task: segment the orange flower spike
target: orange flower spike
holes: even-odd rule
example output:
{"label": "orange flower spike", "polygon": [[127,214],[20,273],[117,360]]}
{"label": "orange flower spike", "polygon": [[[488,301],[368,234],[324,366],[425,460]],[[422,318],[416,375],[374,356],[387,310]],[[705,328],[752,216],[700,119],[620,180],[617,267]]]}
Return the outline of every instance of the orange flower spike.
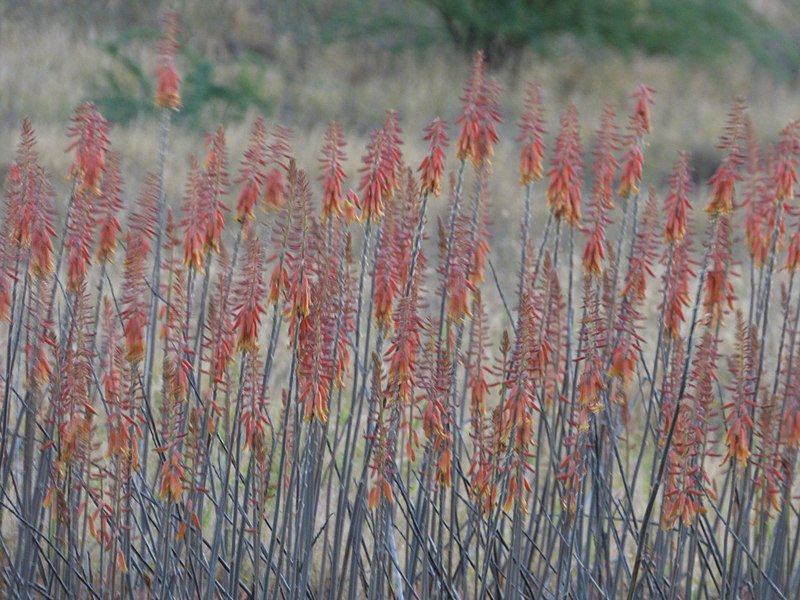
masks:
{"label": "orange flower spike", "polygon": [[707,214],[714,216],[719,215],[729,215],[733,213],[735,192],[735,185],[739,177],[738,171],[731,165],[720,165],[709,181],[712,186],[712,197],[706,209]]}
{"label": "orange flower spike", "polygon": [[461,99],[463,104],[463,113],[455,122],[461,126],[460,134],[456,145],[456,155],[461,162],[469,158],[475,167],[491,158],[494,146],[499,140],[495,125],[501,122],[497,104],[497,97],[500,91],[497,82],[488,76],[487,67],[483,53],[477,52],[474,59],[471,75]]}
{"label": "orange flower spike", "polygon": [[626,342],[615,347],[612,352],[611,361],[611,365],[608,373],[610,377],[619,377],[625,385],[629,384],[635,374],[636,362],[636,355],[634,349]]}
{"label": "orange flower spike", "polygon": [[626,141],[627,149],[623,158],[623,168],[618,192],[619,196],[625,198],[638,193],[643,171],[643,137],[651,131],[650,107],[654,102],[653,97],[654,89],[640,84],[632,96],[636,101],[634,112],[629,116],[628,134]]}
{"label": "orange flower spike", "polygon": [[598,277],[602,272],[602,265],[605,258],[605,239],[602,232],[599,228],[594,230],[587,242],[584,251],[582,259],[583,265],[586,273],[594,277]]}
{"label": "orange flower spike", "polygon": [[281,295],[289,286],[289,279],[287,271],[282,266],[280,263],[276,263],[270,278],[270,291],[268,297],[268,304],[276,305]]}
{"label": "orange flower spike", "polygon": [[736,183],[742,178],[738,170],[745,161],[744,148],[748,141],[749,129],[750,125],[746,112],[746,106],[742,98],[737,98],[729,112],[724,133],[721,138],[719,147],[723,152],[723,157],[720,164],[708,182],[712,188],[712,196],[706,211],[710,216],[729,215],[733,213]]}
{"label": "orange flower spike", "polygon": [[119,156],[110,151],[107,156],[105,175],[102,181],[98,206],[100,216],[98,220],[100,230],[96,257],[99,262],[111,261],[117,247],[117,235],[121,230],[121,226],[117,216],[123,208],[122,191],[122,180],[120,172]]}
{"label": "orange flower spike", "polygon": [[86,101],[76,109],[68,135],[73,140],[67,148],[67,152],[75,150],[75,162],[71,172],[77,184],[78,188],[86,191],[99,192],[99,184],[103,174],[109,142],[108,137],[108,123],[98,111],[93,103]]}
{"label": "orange flower spike", "polygon": [[323,218],[327,219],[335,215],[343,215],[343,204],[342,185],[346,176],[342,165],[347,159],[344,149],[345,143],[341,130],[336,122],[331,122],[325,136],[325,144],[323,148],[323,155],[319,160],[322,171],[320,178],[323,184],[322,209]]}
{"label": "orange flower spike", "polygon": [[448,142],[446,121],[437,117],[425,129],[426,134],[423,139],[429,142],[429,152],[423,159],[419,168],[422,194],[431,194],[438,197],[441,191],[441,178],[444,172],[444,164],[445,152]]}
{"label": "orange flower spike", "polygon": [[556,220],[564,220],[568,224],[574,226],[580,222],[581,216],[580,210],[583,162],[581,157],[582,151],[579,136],[579,126],[577,109],[571,104],[562,115],[559,135],[557,139],[549,173],[550,181],[547,191],[548,204]]}
{"label": "orange flower spike", "polygon": [[362,176],[359,188],[362,202],[362,220],[380,220],[384,212],[384,204],[393,194],[397,184],[397,173],[402,159],[399,152],[399,130],[396,123],[396,113],[389,112],[384,127],[374,132],[367,147],[367,151],[362,160],[363,165],[360,170]]}
{"label": "orange flower spike", "polygon": [[605,107],[600,127],[596,134],[596,141],[593,151],[594,161],[592,167],[594,178],[589,202],[588,237],[583,255],[583,263],[586,274],[598,278],[602,272],[605,255],[605,230],[609,220],[607,214],[608,209],[613,208],[613,197],[612,184],[619,166],[614,153],[620,148],[614,109],[610,105]]}
{"label": "orange flower spike", "polygon": [[665,313],[665,328],[673,338],[678,338],[680,334],[680,326],[685,320],[684,309],[690,306],[689,283],[689,277],[694,275],[690,265],[688,244],[684,241],[675,248],[673,259],[672,277],[665,283],[667,290]]}
{"label": "orange flower spike", "polygon": [[179,110],[181,106],[181,99],[180,92],[181,78],[174,64],[174,59],[179,47],[177,40],[178,31],[177,16],[176,11],[168,11],[162,22],[162,34],[159,51],[158,65],[156,69],[156,89],[154,103],[157,108],[172,110]]}
{"label": "orange flower spike", "polygon": [[357,193],[351,189],[344,198],[343,214],[346,224],[361,223],[360,206],[360,202]]}
{"label": "orange flower spike", "polygon": [[652,88],[643,84],[639,84],[632,97],[636,99],[636,103],[633,115],[631,120],[636,123],[638,128],[645,133],[650,133],[651,129],[650,106],[654,104],[653,96],[656,91]]}
{"label": "orange flower spike", "polygon": [[624,164],[621,176],[618,194],[621,198],[626,198],[639,192],[639,187],[643,174],[643,163],[644,159],[643,152],[641,145],[636,142],[626,153],[624,159]]}
{"label": "orange flower spike", "polygon": [[796,231],[790,238],[787,253],[785,268],[795,273],[800,265],[800,231]]}
{"label": "orange flower spike", "polygon": [[203,221],[205,217],[201,211],[200,199],[201,189],[201,176],[197,160],[191,156],[189,173],[187,182],[183,208],[184,218],[181,225],[184,230],[183,246],[184,252],[184,264],[202,272],[204,267],[205,253],[205,237]]}
{"label": "orange flower spike", "polygon": [[600,399],[601,392],[605,390],[605,385],[599,365],[593,364],[597,357],[593,357],[589,362],[593,363],[587,366],[579,384],[579,403],[588,410],[593,413],[599,412],[604,406]]}
{"label": "orange flower spike", "polygon": [[254,123],[250,138],[250,144],[245,153],[240,170],[240,174],[236,182],[242,185],[237,205],[236,218],[240,223],[245,221],[254,219],[254,210],[260,196],[265,177],[263,170],[266,163],[266,126],[262,117],[258,117]]}
{"label": "orange flower spike", "polygon": [[678,160],[673,167],[673,171],[669,179],[670,190],[665,200],[665,210],[667,214],[664,235],[667,242],[674,243],[683,239],[686,233],[688,221],[688,214],[691,207],[688,196],[691,191],[691,183],[689,161],[689,155],[685,152],[681,152]]}
{"label": "orange flower spike", "polygon": [[44,278],[53,271],[53,253],[52,238],[56,235],[53,228],[52,201],[53,192],[45,170],[38,162],[38,155],[35,149],[36,139],[30,120],[26,117],[23,121],[15,161],[11,166],[6,181],[6,189],[7,205],[5,231],[9,239],[21,249],[30,249],[29,260],[29,273],[36,278]]}
{"label": "orange flower spike", "polygon": [[798,161],[798,154],[800,154],[800,121],[793,121],[781,131],[781,140],[778,147],[778,163],[775,169],[774,179],[775,197],[776,203],[794,198],[794,186],[798,181],[797,171]]}
{"label": "orange flower spike", "polygon": [[235,291],[236,305],[233,327],[237,337],[237,348],[244,353],[257,349],[261,317],[265,310],[262,304],[262,300],[266,290],[263,280],[264,260],[260,241],[255,233],[248,232],[245,253],[245,264],[240,281]]}
{"label": "orange flower spike", "polygon": [[55,231],[48,223],[37,221],[32,232],[31,243],[31,256],[29,266],[29,271],[35,278],[44,278],[51,274],[54,268],[54,252],[52,243],[52,239],[55,235]]}
{"label": "orange flower spike", "polygon": [[143,310],[131,314],[124,323],[123,331],[127,344],[127,358],[130,362],[135,363],[140,362],[144,357],[145,344],[144,337],[144,329],[148,318]]}
{"label": "orange flower spike", "polygon": [[278,168],[272,168],[267,172],[264,190],[263,201],[265,206],[268,211],[274,211],[278,210],[284,205],[286,198],[286,182],[284,172]]}
{"label": "orange flower spike", "polygon": [[541,94],[538,84],[532,82],[528,86],[526,94],[525,109],[519,127],[520,133],[517,139],[521,144],[519,171],[520,171],[520,184],[524,186],[542,179],[543,173],[545,145],[544,140],[545,130]]}
{"label": "orange flower spike", "polygon": [[204,250],[213,250],[218,252],[225,221],[224,213],[228,208],[223,198],[228,192],[229,181],[227,151],[226,147],[224,129],[220,126],[214,133],[209,135],[206,141],[208,148],[201,187],[199,207],[201,221],[204,225]]}

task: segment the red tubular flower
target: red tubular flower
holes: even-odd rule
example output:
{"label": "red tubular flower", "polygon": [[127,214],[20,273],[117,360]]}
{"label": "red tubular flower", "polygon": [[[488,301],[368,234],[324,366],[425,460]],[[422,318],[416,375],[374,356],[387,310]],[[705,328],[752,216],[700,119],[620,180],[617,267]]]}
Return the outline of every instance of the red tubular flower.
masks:
{"label": "red tubular flower", "polygon": [[281,208],[285,201],[285,190],[286,184],[284,172],[279,168],[272,168],[267,172],[264,187],[264,194],[263,198],[265,206],[268,210],[277,210]]}
{"label": "red tubular flower", "polygon": [[463,113],[455,122],[462,127],[457,142],[456,156],[463,161],[469,158],[476,167],[486,160],[490,159],[493,153],[493,148],[499,139],[496,130],[496,124],[501,122],[497,104],[497,97],[499,93],[499,86],[493,78],[488,77],[486,63],[482,52],[477,52],[474,58],[471,75],[461,99],[463,104]]}
{"label": "red tubular flower", "polygon": [[631,256],[629,269],[625,276],[623,295],[638,302],[644,301],[646,295],[647,277],[653,277],[652,266],[656,257],[656,249],[658,233],[658,209],[655,189],[651,188],[649,194],[642,225],[637,231],[637,235]]}
{"label": "red tubular flower", "polygon": [[374,482],[369,492],[367,505],[369,510],[373,510],[384,503],[392,504],[394,500],[391,484],[395,460],[394,454],[399,423],[396,403],[385,397],[382,388],[382,380],[381,361],[377,354],[373,354],[372,360],[373,364],[372,399],[373,398],[370,420],[374,425],[374,432],[369,436],[375,449],[370,464],[370,469],[374,478]]}
{"label": "red tubular flower", "polygon": [[631,122],[635,124],[636,129],[644,133],[651,133],[650,109],[649,107],[654,104],[653,94],[655,93],[654,89],[643,84],[639,84],[632,96],[636,101],[634,112],[631,118]]}
{"label": "red tubular flower", "polygon": [[130,363],[137,363],[143,359],[145,349],[144,330],[147,324],[151,291],[148,286],[147,263],[158,220],[159,181],[155,175],[149,173],[145,182],[145,189],[139,199],[138,211],[131,213],[126,241],[126,256],[124,266],[121,318],[123,322],[123,332],[127,346],[127,358]]}
{"label": "red tubular flower", "polygon": [[706,211],[710,216],[727,215],[732,214],[734,208],[735,190],[736,183],[742,178],[739,169],[744,162],[743,147],[747,140],[748,128],[748,121],[745,113],[746,107],[742,99],[738,98],[734,103],[729,113],[725,131],[723,135],[719,146],[724,154],[721,162],[709,181],[712,188],[712,196]]}
{"label": "red tubular flower", "polygon": [[215,133],[208,136],[206,141],[208,148],[201,185],[198,206],[204,226],[204,249],[219,252],[222,231],[225,223],[224,214],[228,209],[224,199],[228,192],[229,185],[227,152],[224,131],[221,125]]}
{"label": "red tubular flower", "polygon": [[445,149],[448,143],[446,122],[437,116],[425,129],[426,134],[423,139],[429,142],[429,152],[423,159],[418,170],[420,174],[420,185],[422,194],[432,194],[439,197],[441,189],[441,178],[444,172]]}
{"label": "red tubular flower", "polygon": [[519,168],[521,185],[527,185],[534,181],[542,180],[543,172],[545,144],[543,139],[545,134],[544,125],[544,117],[540,90],[538,84],[531,82],[528,86],[526,94],[525,109],[519,127],[520,133],[517,139],[522,145],[520,155],[520,161]]}
{"label": "red tubular flower", "polygon": [[591,233],[586,243],[582,258],[585,273],[597,278],[602,273],[605,256],[605,238],[601,229],[595,228]]}
{"label": "red tubular flower", "polygon": [[267,211],[275,211],[282,208],[286,200],[286,181],[285,172],[292,153],[289,146],[290,130],[279,125],[273,134],[273,141],[268,145],[267,154],[267,163],[269,167],[265,177],[263,201]]}
{"label": "red tubular flower", "polygon": [[117,235],[121,230],[121,226],[117,216],[121,211],[123,206],[122,193],[122,180],[120,171],[119,156],[113,152],[109,152],[107,156],[105,175],[102,181],[99,199],[97,205],[99,215],[98,220],[100,230],[96,258],[101,262],[111,261],[116,249],[117,241]]}
{"label": "red tubular flower", "polygon": [[265,428],[269,423],[265,395],[261,385],[261,372],[263,368],[255,352],[247,352],[244,358],[242,366],[244,374],[242,386],[242,409],[240,418],[245,434],[245,448],[252,448],[257,449],[263,442],[266,434]]}
{"label": "red tubular flower", "polygon": [[52,189],[45,170],[38,162],[38,155],[35,149],[36,139],[30,120],[26,117],[23,121],[15,162],[10,168],[6,183],[7,212],[4,233],[17,248],[29,252],[28,264],[30,273],[33,277],[41,279],[49,275],[53,269],[53,253],[52,238],[56,235],[52,225]]}
{"label": "red tubular flower", "polygon": [[204,224],[205,216],[201,212],[200,196],[202,192],[201,185],[201,176],[199,166],[195,158],[191,156],[189,172],[184,196],[183,217],[181,225],[184,230],[183,242],[184,258],[184,264],[199,271],[203,271],[205,255],[205,229]]}
{"label": "red tubular flower", "polygon": [[707,214],[718,215],[720,214],[729,215],[733,212],[733,206],[735,194],[735,184],[739,177],[738,171],[732,165],[720,165],[720,166],[709,181],[713,188],[711,201],[706,209]]}
{"label": "red tubular flower", "polygon": [[397,186],[397,175],[402,163],[402,158],[399,148],[400,141],[396,114],[390,111],[382,128],[374,132],[367,147],[367,151],[362,160],[363,165],[359,171],[362,175],[359,187],[362,203],[362,219],[378,221],[383,216],[385,200],[391,198]]}
{"label": "red tubular flower", "polygon": [[613,194],[612,187],[618,164],[614,155],[619,148],[619,143],[613,107],[609,105],[604,110],[601,126],[597,133],[597,138],[593,154],[595,159],[592,169],[594,180],[590,199],[588,237],[583,256],[583,264],[586,273],[598,278],[602,272],[605,255],[605,229],[609,221],[606,213],[608,209],[613,207]]}
{"label": "red tubular flower", "polygon": [[87,196],[88,192],[82,189],[78,189],[73,196],[73,206],[67,226],[67,233],[64,246],[67,258],[68,277],[67,282],[67,291],[75,293],[81,289],[86,277],[88,267],[91,262],[91,247],[93,240],[93,233],[96,222],[94,215],[94,208]]}
{"label": "red tubular flower", "polygon": [[669,281],[663,282],[667,289],[666,298],[666,304],[664,308],[664,325],[667,332],[675,339],[680,336],[680,327],[686,318],[683,310],[690,305],[689,286],[689,278],[695,276],[690,264],[690,245],[686,239],[674,247],[672,259],[672,273]]}
{"label": "red tubular flower", "polygon": [[688,196],[691,191],[691,183],[689,161],[689,155],[685,152],[680,152],[678,160],[673,167],[673,171],[669,179],[670,190],[665,200],[665,211],[667,215],[664,233],[665,240],[670,243],[674,243],[683,239],[686,233],[688,220],[688,213],[691,207]]}
{"label": "red tubular flower", "polygon": [[721,317],[726,305],[732,309],[734,296],[733,286],[730,280],[730,272],[731,254],[730,241],[731,225],[729,216],[721,214],[718,219],[714,237],[711,243],[711,251],[709,255],[709,264],[705,284],[703,304],[706,314],[711,316],[714,323]]}
{"label": "red tubular flower", "polygon": [[794,186],[798,180],[797,172],[798,158],[800,151],[800,121],[793,121],[781,131],[781,140],[778,147],[778,162],[774,169],[773,184],[776,203],[794,198]]}
{"label": "red tubular flower", "polygon": [[336,122],[331,122],[325,136],[325,143],[320,161],[322,172],[320,179],[323,183],[322,210],[322,216],[326,219],[335,214],[342,215],[343,207],[342,184],[346,176],[342,165],[347,159],[344,151],[345,143],[341,130]]}
{"label": "red tubular flower", "polygon": [[361,223],[360,201],[356,192],[350,189],[344,199],[343,213],[345,221],[348,225],[354,223]]}
{"label": "red tubular flower", "polygon": [[235,302],[233,327],[237,337],[237,348],[243,352],[255,351],[258,346],[259,329],[262,315],[265,311],[263,304],[263,300],[266,290],[263,280],[264,261],[261,244],[255,232],[249,231],[246,242],[244,266],[240,280],[235,293]]}
{"label": "red tubular flower", "polygon": [[800,265],[800,231],[796,231],[790,238],[785,265],[785,268],[795,273]]}
{"label": "red tubular flower", "polygon": [[577,109],[571,104],[562,115],[560,131],[549,171],[550,182],[547,190],[548,204],[555,218],[559,220],[564,220],[568,224],[574,226],[580,222],[581,214],[582,180],[582,150],[579,137],[579,126]]}
{"label": "red tubular flower", "polygon": [[751,453],[749,441],[753,427],[752,415],[755,409],[755,396],[757,391],[753,389],[752,373],[754,372],[758,354],[758,344],[756,340],[755,326],[749,330],[742,314],[737,309],[736,318],[736,349],[730,367],[733,379],[728,389],[732,392],[732,399],[722,407],[727,413],[725,417],[727,425],[725,444],[727,448],[723,463],[735,458],[742,467],[746,466]]}
{"label": "red tubular flower", "polygon": [[177,16],[176,11],[167,11],[162,23],[162,34],[159,51],[158,65],[156,69],[156,77],[155,106],[163,109],[178,110],[181,105],[180,87],[181,80],[174,63],[174,59],[179,47],[177,40],[178,31]]}
{"label": "red tubular flower", "polygon": [[424,254],[420,252],[417,265],[408,295],[400,299],[394,312],[395,333],[391,344],[385,353],[389,363],[388,372],[388,388],[402,405],[411,405],[414,400],[414,391],[416,380],[417,354],[420,347],[420,333],[423,327],[419,312],[419,290],[425,262]]}
{"label": "red tubular flower", "polygon": [[639,187],[643,174],[643,151],[641,145],[636,143],[627,150],[624,157],[624,164],[621,176],[620,186],[618,191],[619,197],[626,198],[633,194],[639,193]]}
{"label": "red tubular flower", "polygon": [[78,188],[88,191],[99,192],[99,185],[105,166],[105,161],[109,143],[108,138],[108,123],[98,111],[93,103],[86,101],[76,109],[68,134],[73,140],[67,148],[66,152],[76,151],[75,161],[72,170],[72,176],[75,180]]}
{"label": "red tubular flower", "polygon": [[266,126],[262,117],[257,117],[254,123],[250,139],[250,144],[245,153],[240,170],[239,177],[235,182],[243,184],[238,200],[236,216],[239,222],[254,219],[254,210],[261,192],[265,177],[263,170],[266,163]]}
{"label": "red tubular flower", "polygon": [[298,338],[298,373],[299,401],[303,407],[303,413],[306,420],[316,419],[323,423],[328,421],[330,394],[333,388],[334,371],[333,352],[332,344],[336,335],[336,318],[328,312],[337,304],[339,285],[336,270],[330,268],[329,262],[333,262],[321,248],[314,248],[312,260],[315,265],[314,271],[318,274],[315,283],[315,300],[308,305],[308,311],[300,323]]}
{"label": "red tubular flower", "polygon": [[637,100],[633,113],[629,116],[629,133],[626,139],[625,145],[627,149],[623,157],[623,168],[618,193],[622,198],[638,193],[643,171],[643,162],[644,136],[651,131],[650,114],[650,107],[654,102],[652,96],[654,92],[652,88],[640,84],[632,96]]}

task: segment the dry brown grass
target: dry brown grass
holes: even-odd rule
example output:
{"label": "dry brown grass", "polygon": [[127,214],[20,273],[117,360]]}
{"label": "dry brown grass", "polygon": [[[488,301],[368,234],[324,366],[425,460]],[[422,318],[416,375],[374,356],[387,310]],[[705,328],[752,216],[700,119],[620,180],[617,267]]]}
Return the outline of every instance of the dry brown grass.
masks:
{"label": "dry brown grass", "polygon": [[[716,164],[717,152],[709,140],[717,140],[725,121],[724,107],[740,94],[751,108],[758,133],[774,137],[784,124],[800,115],[800,88],[774,79],[743,56],[732,56],[706,68],[689,67],[673,59],[648,57],[584,56],[566,45],[547,59],[527,54],[515,68],[508,67],[495,72],[504,90],[502,100],[504,123],[496,158],[495,233],[500,237],[518,222],[520,195],[516,182],[516,145],[512,143],[527,81],[539,81],[551,129],[566,104],[575,102],[581,117],[584,145],[588,147],[604,104],[628,105],[627,96],[640,81],[657,89],[657,105],[653,110],[654,141],[649,151],[647,180],[660,183],[681,148],[692,152],[700,179],[706,178]],[[459,112],[458,94],[469,68],[468,59],[444,47],[395,53],[364,50],[354,44],[336,43],[300,57],[278,34],[273,42],[260,48],[271,56],[263,74],[262,91],[275,100],[276,111],[271,120],[293,128],[293,148],[300,164],[316,177],[317,160],[326,124],[335,118],[343,125],[347,139],[352,174],[371,128],[380,125],[386,108],[398,110],[405,133],[407,158],[412,162],[421,158],[424,148],[420,138],[423,127],[436,115],[452,120]],[[85,23],[77,31],[54,20],[40,19],[37,24],[25,19],[0,22],[0,174],[12,159],[22,116],[30,114],[40,139],[44,162],[62,183],[68,172],[65,125],[76,104],[90,97],[102,71],[112,65],[99,44],[104,35]],[[142,120],[112,130],[112,144],[125,149],[124,158],[128,194],[135,194],[143,175],[154,166],[158,124],[153,120]],[[168,168],[168,190],[173,199],[180,196],[189,155],[203,153],[202,132],[177,128],[173,133]],[[183,27],[187,45],[217,54],[223,45],[209,38],[214,32],[202,23],[202,15],[193,15]],[[238,163],[254,113],[239,123],[225,122],[232,163]],[[234,28],[228,36],[240,34],[250,48],[258,46],[253,24],[233,10],[220,15],[220,20]],[[154,61],[154,50],[141,43],[130,49],[148,70]],[[227,73],[224,56],[216,57],[222,79]],[[500,262],[505,254],[502,242],[494,248]]]}

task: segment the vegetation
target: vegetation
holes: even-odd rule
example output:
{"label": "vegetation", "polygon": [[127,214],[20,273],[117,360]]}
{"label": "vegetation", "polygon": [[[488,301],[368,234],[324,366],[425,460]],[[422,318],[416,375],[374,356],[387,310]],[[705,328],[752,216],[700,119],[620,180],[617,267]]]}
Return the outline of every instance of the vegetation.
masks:
{"label": "vegetation", "polygon": [[[6,205],[0,230],[0,382],[0,584],[7,595],[53,597],[462,597],[787,597],[799,584],[800,515],[794,505],[800,429],[798,362],[800,225],[796,212],[800,122],[787,123],[772,145],[761,147],[746,103],[734,100],[718,142],[722,157],[701,193],[695,193],[689,152],[679,151],[664,191],[648,184],[645,168],[657,105],[654,89],[637,86],[622,118],[607,104],[585,152],[577,107],[564,105],[557,124],[547,118],[539,85],[530,83],[516,138],[515,180],[522,212],[513,262],[495,263],[489,224],[501,205],[493,192],[499,164],[501,89],[478,52],[453,123],[434,117],[421,135],[428,149],[418,157],[407,153],[398,113],[388,110],[349,177],[344,132],[330,123],[315,166],[299,164],[290,130],[255,117],[247,149],[231,167],[225,128],[209,131],[201,159],[190,155],[181,203],[168,195],[173,119],[184,103],[175,14],[167,15],[151,88],[161,128],[149,175],[134,183],[122,181],[124,149],[112,145],[109,124],[94,102],[82,102],[71,117],[66,144],[71,161],[64,219],[57,215],[58,190],[44,167],[32,121],[25,117],[5,184]],[[446,207],[441,219],[428,219],[437,203]]]}
{"label": "vegetation", "polygon": [[776,57],[770,56],[765,46],[769,37],[781,35],[779,28],[771,25],[752,8],[747,0],[734,0],[722,3],[711,0],[615,0],[599,2],[591,0],[564,0],[557,2],[542,0],[511,0],[500,2],[489,0],[421,0],[439,13],[453,41],[468,50],[487,49],[488,57],[501,61],[518,54],[525,46],[533,45],[542,50],[558,36],[570,35],[596,46],[605,46],[625,52],[637,51],[674,55],[701,60],[716,56],[736,41],[767,64]]}

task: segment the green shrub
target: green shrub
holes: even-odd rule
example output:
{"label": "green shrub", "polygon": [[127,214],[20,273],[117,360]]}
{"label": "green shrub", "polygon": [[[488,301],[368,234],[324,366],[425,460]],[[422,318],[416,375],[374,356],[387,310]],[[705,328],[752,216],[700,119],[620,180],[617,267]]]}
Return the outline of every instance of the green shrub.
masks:
{"label": "green shrub", "polygon": [[544,50],[554,37],[570,35],[594,47],[607,47],[627,53],[637,50],[652,54],[664,54],[703,60],[717,55],[730,48],[733,43],[740,43],[757,59],[767,64],[779,64],[779,54],[792,53],[793,62],[797,65],[797,54],[786,43],[768,48],[770,39],[783,35],[750,7],[747,0],[645,0],[507,0],[420,0],[438,12],[452,40],[469,51],[484,49],[490,61],[501,62],[530,45]]}
{"label": "green shrub", "polygon": [[[226,120],[238,120],[244,117],[250,107],[255,108],[260,112],[268,115],[272,113],[274,105],[273,99],[265,95],[261,88],[264,70],[263,59],[250,54],[243,54],[237,57],[236,62],[228,66],[223,77],[214,62],[207,57],[194,52],[191,48],[182,48],[180,52],[183,68],[182,107],[175,119],[192,128],[201,128],[218,121],[224,116]],[[133,42],[150,36],[147,32],[135,31],[119,39],[105,43],[104,50],[112,60],[111,66],[104,70],[99,80],[95,84],[95,98],[98,106],[109,121],[123,123],[154,112],[152,74],[134,58],[131,48]]]}

